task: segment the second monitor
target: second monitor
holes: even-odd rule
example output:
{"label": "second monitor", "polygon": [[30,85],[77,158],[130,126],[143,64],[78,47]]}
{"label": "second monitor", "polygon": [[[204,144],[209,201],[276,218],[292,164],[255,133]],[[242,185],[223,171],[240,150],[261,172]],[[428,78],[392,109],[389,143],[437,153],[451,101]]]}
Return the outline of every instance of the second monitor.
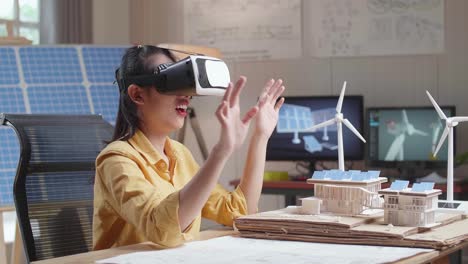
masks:
{"label": "second monitor", "polygon": [[[445,167],[447,158],[447,143],[444,143],[436,158],[433,155],[445,126],[444,122],[440,118],[433,107],[403,107],[383,108],[368,108],[367,112],[368,124],[368,159],[371,166],[388,167],[421,167],[430,168]],[[451,106],[443,106],[442,109],[447,116],[455,116],[455,107]]]}
{"label": "second monitor", "polygon": [[[335,117],[338,96],[303,96],[301,97],[285,97],[285,102],[280,110],[278,123],[269,141],[267,148],[267,160],[289,160],[296,161],[303,160],[307,161],[324,160],[337,160],[338,153],[337,134],[337,128],[336,124],[331,126],[312,131],[310,127]],[[345,96],[343,102],[342,113],[355,127],[362,135],[363,123],[363,96]],[[344,153],[345,159],[352,160],[359,160],[363,158],[364,149],[363,144],[350,130],[343,126],[343,133]]]}

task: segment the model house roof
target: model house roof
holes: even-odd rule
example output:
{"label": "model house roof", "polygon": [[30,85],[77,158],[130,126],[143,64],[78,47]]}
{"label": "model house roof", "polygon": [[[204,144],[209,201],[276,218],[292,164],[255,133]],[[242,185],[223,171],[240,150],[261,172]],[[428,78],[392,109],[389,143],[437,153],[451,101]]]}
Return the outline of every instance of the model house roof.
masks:
{"label": "model house roof", "polygon": [[367,171],[351,170],[347,171],[335,170],[324,170],[322,171],[315,171],[311,178],[306,181],[310,183],[348,185],[364,185],[371,184],[379,182],[381,183],[387,181],[387,179],[379,176],[381,171]]}
{"label": "model house roof", "polygon": [[374,180],[379,178],[380,171],[369,171],[363,172],[365,171],[352,170],[348,171],[334,170],[326,170],[322,171],[315,171],[311,179],[319,180],[348,181],[369,181]]}
{"label": "model house roof", "polygon": [[380,194],[392,194],[396,195],[400,194],[403,195],[424,196],[428,196],[439,195],[442,191],[434,189],[434,182],[429,182],[413,183],[412,188],[408,188],[409,181],[396,180],[391,184],[390,188],[384,189],[379,191]]}

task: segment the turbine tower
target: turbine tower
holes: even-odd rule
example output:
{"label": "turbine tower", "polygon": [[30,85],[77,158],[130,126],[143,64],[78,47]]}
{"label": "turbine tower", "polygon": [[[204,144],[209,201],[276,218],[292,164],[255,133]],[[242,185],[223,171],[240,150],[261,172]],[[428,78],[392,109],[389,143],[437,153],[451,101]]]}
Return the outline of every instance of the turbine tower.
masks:
{"label": "turbine tower", "polygon": [[448,136],[448,148],[447,169],[447,201],[453,201],[453,155],[454,157],[453,148],[453,128],[460,122],[468,121],[468,116],[454,117],[447,117],[433,98],[427,90],[426,92],[430,100],[438,114],[441,119],[445,120],[445,128],[433,156],[436,156],[447,136]]}
{"label": "turbine tower", "polygon": [[332,125],[336,123],[337,127],[338,147],[338,158],[339,170],[343,171],[345,170],[344,161],[343,139],[342,128],[342,123],[346,126],[361,140],[365,143],[366,141],[353,125],[349,121],[348,119],[344,118],[343,114],[341,113],[344,95],[346,87],[346,80],[343,85],[337,105],[336,109],[336,113],[334,118],[323,122],[313,126],[308,131],[314,131],[322,127],[326,127]]}

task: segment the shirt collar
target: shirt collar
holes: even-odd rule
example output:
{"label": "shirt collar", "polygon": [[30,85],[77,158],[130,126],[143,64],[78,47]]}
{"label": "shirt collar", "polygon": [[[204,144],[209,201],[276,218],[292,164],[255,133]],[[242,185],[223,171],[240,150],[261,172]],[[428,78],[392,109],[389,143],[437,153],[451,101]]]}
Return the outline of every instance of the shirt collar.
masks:
{"label": "shirt collar", "polygon": [[[141,130],[137,129],[134,136],[129,139],[129,143],[141,154],[145,157],[146,160],[152,164],[155,164],[163,158],[161,154],[155,149],[149,140]],[[168,136],[165,143],[164,150],[169,159],[175,160],[175,156],[173,147],[171,143],[171,140]]]}

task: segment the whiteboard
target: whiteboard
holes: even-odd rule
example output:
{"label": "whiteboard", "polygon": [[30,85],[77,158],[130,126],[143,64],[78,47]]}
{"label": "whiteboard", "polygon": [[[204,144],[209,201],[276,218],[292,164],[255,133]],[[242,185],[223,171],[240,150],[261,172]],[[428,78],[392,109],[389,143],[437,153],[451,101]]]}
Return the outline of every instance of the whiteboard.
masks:
{"label": "whiteboard", "polygon": [[347,56],[386,55],[411,54],[429,54],[440,53],[444,51],[444,0],[312,0],[308,3],[306,12],[311,18],[310,32],[313,44],[310,55],[320,57]]}
{"label": "whiteboard", "polygon": [[225,60],[246,61],[293,58],[302,56],[301,41],[301,0],[184,0],[184,42],[188,44],[207,46],[220,49]]}

